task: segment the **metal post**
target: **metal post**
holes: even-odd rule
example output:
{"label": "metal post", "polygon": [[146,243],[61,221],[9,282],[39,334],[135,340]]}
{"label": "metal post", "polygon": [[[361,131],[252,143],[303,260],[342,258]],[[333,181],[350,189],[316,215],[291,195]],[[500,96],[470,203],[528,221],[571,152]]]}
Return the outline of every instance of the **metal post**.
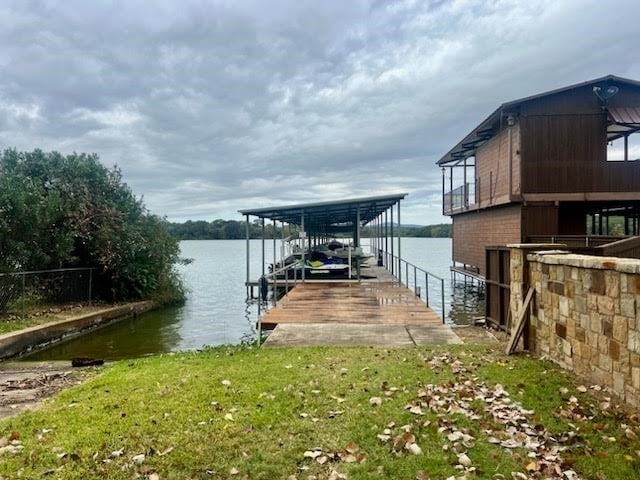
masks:
{"label": "metal post", "polygon": [[385,210],[384,215],[384,242],[385,258],[386,262],[385,266],[389,271],[388,254],[388,210]]}
{"label": "metal post", "polygon": [[[409,287],[409,266],[408,262],[405,261],[405,269],[406,285],[408,289]],[[399,265],[401,265],[401,260],[399,260]],[[400,268],[399,271],[400,273]]]}
{"label": "metal post", "polygon": [[26,276],[23,272],[22,277],[22,286],[21,305],[23,317],[25,314],[25,297],[26,293],[25,278]]}
{"label": "metal post", "polygon": [[418,293],[417,278],[417,268],[414,264],[414,292]]}
{"label": "metal post", "polygon": [[429,307],[429,287],[428,274],[429,273],[425,272],[425,298],[426,306]]}
{"label": "metal post", "polygon": [[446,212],[445,203],[445,192],[446,194],[445,187],[445,167],[442,167],[442,213],[444,216]]}
{"label": "metal post", "polygon": [[250,228],[249,215],[246,215],[246,279],[247,297],[249,297],[249,291],[250,285],[249,287],[250,277]]}
{"label": "metal post", "polygon": [[261,251],[262,257],[261,255],[262,264],[261,269],[262,275],[264,278],[265,272],[265,221],[263,217],[261,220]]}
{"label": "metal post", "polygon": [[390,225],[391,247],[391,272],[393,276],[396,272],[395,264],[394,245],[394,212],[393,207],[391,207],[390,216]]}
{"label": "metal post", "polygon": [[272,296],[272,302],[274,307],[276,306],[277,302],[277,275],[273,275],[273,279]]}
{"label": "metal post", "polygon": [[[400,268],[400,263],[402,259],[401,252],[401,239],[402,235],[401,224],[401,216],[400,200],[399,200],[397,205],[398,225],[398,263],[399,267],[397,268]],[[407,279],[407,288],[408,286],[408,277]]]}
{"label": "metal post", "polygon": [[272,234],[273,240],[273,269],[275,272],[276,268],[276,262],[277,258],[276,249],[276,221],[274,218],[273,223],[273,230]]}
{"label": "metal post", "polygon": [[304,284],[305,278],[305,266],[306,262],[305,255],[305,244],[304,240],[306,237],[305,228],[304,224],[305,218],[304,211],[301,215],[301,231],[303,236],[302,239],[302,268],[301,279]]}
{"label": "metal post", "polygon": [[[356,247],[361,249],[361,219],[360,206],[358,206],[356,212],[356,232],[357,240]],[[361,280],[360,273],[360,257],[358,254],[356,257],[356,264],[357,278],[359,282]]]}

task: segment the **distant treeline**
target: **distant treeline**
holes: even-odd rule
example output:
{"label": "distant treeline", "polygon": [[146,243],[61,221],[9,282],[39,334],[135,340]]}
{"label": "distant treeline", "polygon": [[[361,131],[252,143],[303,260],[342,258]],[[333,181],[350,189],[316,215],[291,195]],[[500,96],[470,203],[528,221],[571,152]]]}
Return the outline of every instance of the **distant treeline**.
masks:
{"label": "distant treeline", "polygon": [[[203,221],[187,221],[183,223],[169,223],[168,228],[170,233],[179,240],[239,239],[246,239],[246,225],[245,221],[225,220],[219,219],[211,222]],[[402,237],[451,237],[451,223],[425,226],[401,226],[400,231]],[[250,237],[256,239],[262,236],[261,220],[257,219],[250,224]],[[274,231],[273,226],[270,222],[265,222],[265,238],[273,238]],[[284,236],[297,232],[294,227],[285,226]],[[362,237],[369,237],[369,230],[366,226],[362,231]],[[280,238],[282,234],[280,226],[275,229],[276,238]],[[394,235],[398,234],[396,226]]]}

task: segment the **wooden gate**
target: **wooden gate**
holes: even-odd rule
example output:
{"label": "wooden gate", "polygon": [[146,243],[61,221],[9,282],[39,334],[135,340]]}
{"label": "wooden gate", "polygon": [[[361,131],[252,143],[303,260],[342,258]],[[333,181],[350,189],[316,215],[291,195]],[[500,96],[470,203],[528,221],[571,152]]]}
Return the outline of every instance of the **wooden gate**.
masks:
{"label": "wooden gate", "polygon": [[486,321],[498,328],[505,330],[507,326],[508,316],[510,309],[510,250],[505,246],[492,246],[485,249],[485,262],[486,272],[485,276],[486,292],[486,304],[485,311]]}

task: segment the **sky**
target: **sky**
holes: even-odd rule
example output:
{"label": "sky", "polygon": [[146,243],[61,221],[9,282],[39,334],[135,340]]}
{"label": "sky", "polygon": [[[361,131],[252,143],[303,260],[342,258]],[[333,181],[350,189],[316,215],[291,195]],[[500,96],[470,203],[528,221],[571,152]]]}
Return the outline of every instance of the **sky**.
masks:
{"label": "sky", "polygon": [[318,0],[192,1],[1,1],[0,5],[0,148],[35,149],[97,153],[106,166],[118,165],[135,194],[142,195],[149,210],[172,221],[226,219],[241,219],[238,209],[404,192],[410,193],[403,205],[403,223],[432,224],[449,220],[441,215],[441,173],[434,163],[502,102],[609,74],[640,79],[640,0],[434,1]]}

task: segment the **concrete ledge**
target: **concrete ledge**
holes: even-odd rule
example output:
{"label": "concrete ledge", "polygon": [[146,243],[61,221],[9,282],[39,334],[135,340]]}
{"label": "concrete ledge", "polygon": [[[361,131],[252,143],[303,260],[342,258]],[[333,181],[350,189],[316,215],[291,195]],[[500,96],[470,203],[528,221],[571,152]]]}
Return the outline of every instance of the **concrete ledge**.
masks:
{"label": "concrete ledge", "polygon": [[559,265],[591,269],[610,270],[631,274],[640,274],[640,260],[614,257],[604,257],[573,254],[563,254],[539,252],[534,254],[526,255],[528,260],[544,264]]}
{"label": "concrete ledge", "polygon": [[108,308],[79,316],[40,325],[0,335],[0,360],[15,356],[38,347],[59,341],[66,337],[72,336],[107,323],[142,313],[155,308],[155,303],[151,301],[142,301]]}
{"label": "concrete ledge", "polygon": [[330,323],[281,323],[270,334],[264,344],[265,347],[336,346],[334,345],[351,346],[408,347],[419,345],[446,344],[458,344],[463,343],[448,325],[410,325],[378,324]]}

